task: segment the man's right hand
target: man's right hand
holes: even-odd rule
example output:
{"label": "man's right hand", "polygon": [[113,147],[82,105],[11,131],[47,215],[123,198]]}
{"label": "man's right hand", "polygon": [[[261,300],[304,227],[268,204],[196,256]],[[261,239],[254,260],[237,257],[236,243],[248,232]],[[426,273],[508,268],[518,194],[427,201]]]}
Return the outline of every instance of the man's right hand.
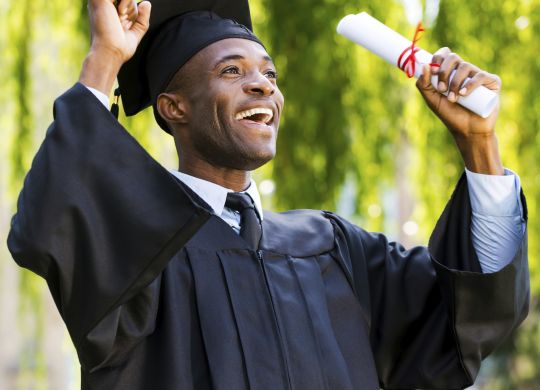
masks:
{"label": "man's right hand", "polygon": [[119,70],[122,65],[132,57],[142,38],[148,29],[151,5],[148,1],[143,1],[137,6],[133,0],[121,0],[117,9],[114,4],[114,0],[89,0],[88,4],[91,32],[91,47],[83,65],[79,81],[85,85],[96,89],[109,96]]}

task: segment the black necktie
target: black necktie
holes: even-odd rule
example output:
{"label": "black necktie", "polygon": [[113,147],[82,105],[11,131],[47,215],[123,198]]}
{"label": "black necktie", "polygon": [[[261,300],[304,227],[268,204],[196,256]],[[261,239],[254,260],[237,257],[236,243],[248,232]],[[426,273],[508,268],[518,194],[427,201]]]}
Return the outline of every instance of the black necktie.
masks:
{"label": "black necktie", "polygon": [[261,225],[252,200],[249,195],[242,193],[234,193],[228,193],[225,205],[228,208],[238,211],[241,216],[241,223],[240,236],[249,244],[251,248],[256,250],[258,248],[262,233]]}

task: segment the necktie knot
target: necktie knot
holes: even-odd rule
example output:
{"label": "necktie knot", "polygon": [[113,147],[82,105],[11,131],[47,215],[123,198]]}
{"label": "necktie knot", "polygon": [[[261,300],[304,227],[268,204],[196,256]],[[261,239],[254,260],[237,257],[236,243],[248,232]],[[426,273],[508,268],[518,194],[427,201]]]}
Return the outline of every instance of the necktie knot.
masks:
{"label": "necktie knot", "polygon": [[225,206],[233,210],[237,211],[241,213],[247,208],[253,208],[254,210],[254,205],[252,200],[250,196],[245,193],[239,193],[231,192],[227,194]]}
{"label": "necktie knot", "polygon": [[225,205],[228,208],[240,212],[241,217],[240,226],[241,224],[240,235],[249,245],[253,249],[258,249],[259,244],[262,234],[262,228],[252,200],[250,196],[244,193],[228,193]]}

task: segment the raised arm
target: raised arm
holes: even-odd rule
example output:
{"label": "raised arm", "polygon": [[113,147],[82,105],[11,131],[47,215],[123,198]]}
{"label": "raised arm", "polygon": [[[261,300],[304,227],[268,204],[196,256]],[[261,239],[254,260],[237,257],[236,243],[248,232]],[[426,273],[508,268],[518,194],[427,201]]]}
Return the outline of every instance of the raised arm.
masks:
{"label": "raised arm", "polygon": [[[86,371],[112,364],[125,357],[129,350],[152,329],[159,293],[159,278],[164,268],[206,221],[210,214],[194,202],[184,187],[144,150],[87,88],[78,83],[54,102],[54,119],[25,179],[24,186],[18,198],[17,212],[13,218],[7,244],[16,263],[44,277],[78,352],[80,362]],[[106,93],[117,64],[114,55],[104,56],[112,45],[102,45],[97,37],[105,30],[112,31],[120,25],[126,38],[133,30],[135,24],[123,26],[111,1],[96,0],[90,2],[93,35],[92,46],[81,76],[82,80],[95,78],[97,84],[86,82],[92,87]],[[106,20],[109,14],[118,24],[96,23],[97,19]],[[148,18],[149,7],[139,5],[139,19],[144,7]]]}
{"label": "raised arm", "polygon": [[133,0],[121,0],[117,9],[114,4],[114,0],[90,0],[88,4],[91,30],[91,46],[83,64],[79,80],[84,85],[98,90],[108,96],[109,95],[121,66],[132,57],[139,43],[148,29],[151,6],[150,2],[144,1],[137,6]]}
{"label": "raised arm", "polygon": [[[417,86],[430,109],[437,115],[446,126],[452,135],[460,152],[466,167],[473,172],[494,175],[504,175],[504,170],[501,162],[495,130],[499,107],[487,118],[483,118],[475,114],[456,103],[460,96],[467,96],[480,85],[499,93],[501,88],[501,81],[498,76],[482,70],[474,65],[464,61],[456,54],[451,52],[449,48],[442,48],[436,52],[433,58],[433,63],[441,65],[438,67],[425,65],[422,77],[418,79]],[[431,83],[432,74],[438,75],[438,89],[434,88]],[[443,96],[440,92],[448,92],[448,97]],[[469,82],[465,83],[466,78],[470,78]],[[449,76],[455,71],[453,78]]]}
{"label": "raised arm", "polygon": [[[493,272],[501,269],[508,264],[520,244],[525,228],[520,195],[519,178],[511,172],[504,169],[501,160],[495,130],[499,107],[487,118],[482,118],[456,103],[460,97],[469,95],[476,87],[483,86],[499,94],[501,86],[500,78],[462,60],[457,54],[453,53],[447,48],[442,48],[435,53],[432,62],[440,66],[425,66],[423,75],[416,84],[427,104],[446,126],[452,135],[468,170],[467,175],[472,211],[470,230],[473,245],[481,265],[483,272]],[[431,83],[431,78],[434,74],[438,76],[437,90]],[[448,92],[448,97],[443,96],[441,92]]]}

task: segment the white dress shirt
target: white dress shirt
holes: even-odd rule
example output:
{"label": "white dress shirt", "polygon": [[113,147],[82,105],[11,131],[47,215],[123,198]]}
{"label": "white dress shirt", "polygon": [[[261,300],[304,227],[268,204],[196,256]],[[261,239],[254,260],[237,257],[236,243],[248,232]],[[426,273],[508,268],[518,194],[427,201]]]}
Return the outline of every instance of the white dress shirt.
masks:
{"label": "white dress shirt", "polygon": [[490,273],[498,271],[508,264],[512,259],[519,247],[525,231],[525,223],[520,195],[521,186],[519,176],[506,168],[504,176],[478,174],[466,170],[472,212],[471,223],[471,235],[474,248],[484,273]]}
{"label": "white dress shirt", "polygon": [[[225,207],[227,194],[234,191],[211,182],[174,170],[169,170],[172,174],[185,184],[211,207],[212,211],[226,222],[238,233],[240,232],[240,221],[241,217],[239,212]],[[261,203],[260,195],[258,191],[256,183],[252,181],[249,187],[243,192],[249,195],[253,201],[258,215],[261,221],[263,220],[263,213]]]}
{"label": "white dress shirt", "polygon": [[[520,178],[510,170],[505,169],[505,176],[479,174],[466,170],[467,180],[472,211],[471,222],[471,238],[483,273],[493,273],[505,267],[512,259],[519,247],[524,233],[525,227],[520,196]],[[214,213],[225,221],[239,234],[240,228],[240,213],[225,207],[227,193],[233,191],[211,182],[176,171],[169,171],[190,188],[211,207]],[[253,200],[257,211],[262,221],[263,215],[260,197],[256,184],[252,181],[246,192]],[[87,87],[101,103],[108,107],[109,99],[105,94],[93,88]]]}

